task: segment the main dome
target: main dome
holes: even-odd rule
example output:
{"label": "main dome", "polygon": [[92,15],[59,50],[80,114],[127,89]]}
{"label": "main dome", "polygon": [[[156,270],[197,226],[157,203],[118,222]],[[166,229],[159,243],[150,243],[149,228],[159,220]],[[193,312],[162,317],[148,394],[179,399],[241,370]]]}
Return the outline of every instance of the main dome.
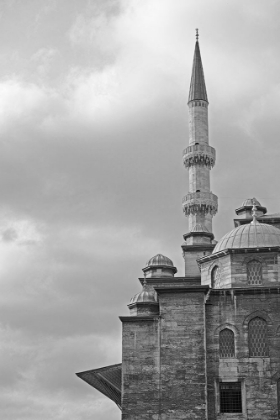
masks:
{"label": "main dome", "polygon": [[280,229],[270,225],[253,221],[253,222],[240,226],[234,229],[225,235],[218,242],[213,250],[213,254],[226,249],[254,248],[280,246]]}

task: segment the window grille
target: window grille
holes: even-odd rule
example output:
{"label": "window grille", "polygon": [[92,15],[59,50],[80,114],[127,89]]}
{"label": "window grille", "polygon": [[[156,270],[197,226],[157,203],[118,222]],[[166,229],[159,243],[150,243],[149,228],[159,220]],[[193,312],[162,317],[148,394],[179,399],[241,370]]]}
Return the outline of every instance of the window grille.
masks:
{"label": "window grille", "polygon": [[268,357],[269,355],[268,351],[267,338],[267,324],[265,320],[259,317],[257,317],[252,319],[249,323],[249,351],[250,357]]}
{"label": "window grille", "polygon": [[262,283],[262,263],[256,260],[251,260],[253,261],[248,262],[247,267],[247,280],[249,285],[261,285]]}
{"label": "window grille", "polygon": [[278,379],[277,384],[277,395],[278,411],[278,418],[280,418],[280,379]]}
{"label": "window grille", "polygon": [[241,413],[242,411],[241,385],[241,383],[239,382],[231,382],[227,383],[223,382],[224,383],[220,383],[220,409],[221,413]]}
{"label": "window grille", "polygon": [[234,335],[233,331],[227,328],[220,331],[219,338],[219,348],[220,358],[230,358],[235,356],[235,352]]}
{"label": "window grille", "polygon": [[220,288],[220,268],[217,266],[215,266],[212,271],[211,274],[211,282],[212,288]]}

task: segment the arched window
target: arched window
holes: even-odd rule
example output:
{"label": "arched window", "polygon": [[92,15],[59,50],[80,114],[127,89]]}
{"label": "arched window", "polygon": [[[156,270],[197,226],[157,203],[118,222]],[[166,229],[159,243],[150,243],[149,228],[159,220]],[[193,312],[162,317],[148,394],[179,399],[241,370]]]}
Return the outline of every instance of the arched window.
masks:
{"label": "arched window", "polygon": [[261,285],[262,283],[262,263],[257,260],[252,260],[247,263],[247,280],[249,285]]}
{"label": "arched window", "polygon": [[231,330],[227,328],[224,329],[219,332],[219,352],[220,358],[230,358],[235,356],[234,332]]}
{"label": "arched window", "polygon": [[215,266],[212,271],[211,274],[211,284],[212,288],[219,288],[220,286],[220,268],[217,266]]}
{"label": "arched window", "polygon": [[259,317],[254,317],[249,323],[249,353],[250,357],[268,357],[269,355],[267,341],[267,324],[265,320]]}

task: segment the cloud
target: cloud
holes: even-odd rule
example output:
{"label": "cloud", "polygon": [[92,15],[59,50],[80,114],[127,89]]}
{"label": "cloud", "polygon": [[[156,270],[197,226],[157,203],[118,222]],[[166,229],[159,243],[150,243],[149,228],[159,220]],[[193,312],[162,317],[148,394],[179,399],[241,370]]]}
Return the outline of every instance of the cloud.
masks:
{"label": "cloud", "polygon": [[277,211],[278,140],[279,66],[278,52],[279,26],[277,20],[279,5],[272,0],[265,4],[258,0],[240,4],[218,0],[213,2],[156,0],[88,1],[64,0],[43,5],[28,2],[28,7],[17,2],[3,7],[0,66],[0,200],[0,299],[1,339],[5,363],[0,364],[4,386],[1,393],[1,416],[6,419],[90,419],[112,420],[119,418],[119,409],[74,376],[74,372],[119,362],[121,329],[118,315],[128,313],[126,306],[130,299],[140,288],[137,278],[148,259],[159,252],[170,257],[183,276],[183,261],[180,248],[183,233],[187,232],[187,221],[181,210],[181,197],[187,193],[188,181],[181,160],[181,152],[188,143],[187,100],[196,27],[200,29],[200,43],[210,104],[210,144],[217,149],[217,165],[211,173],[212,191],[219,196],[220,210],[214,221],[216,239],[231,229],[234,210],[248,196],[256,196],[264,206],[269,203],[269,212]]}
{"label": "cloud", "polygon": [[266,123],[268,120],[270,125],[270,130],[275,131],[279,125],[278,120],[278,112],[277,110],[280,99],[280,84],[272,86],[270,91],[265,93],[261,96],[257,97],[250,105],[246,111],[241,115],[238,123],[241,128],[251,137],[253,142],[261,142],[262,144],[266,142],[265,135],[265,130],[267,130]]}
{"label": "cloud", "polygon": [[0,333],[3,345],[1,349],[1,360],[6,362],[0,364],[1,380],[1,414],[7,418],[17,417],[19,411],[22,419],[45,419],[54,418],[63,419],[68,416],[82,416],[88,420],[96,410],[102,420],[115,411],[115,407],[104,399],[98,395],[94,403],[84,400],[85,394],[90,398],[93,391],[88,387],[83,387],[75,375],[75,371],[81,368],[93,358],[99,363],[98,355],[103,353],[103,361],[107,358],[108,365],[111,361],[111,348],[115,347],[115,357],[120,359],[120,345],[114,340],[92,335],[88,336],[74,336],[63,339],[39,336],[35,339],[27,336],[18,331],[1,328]]}

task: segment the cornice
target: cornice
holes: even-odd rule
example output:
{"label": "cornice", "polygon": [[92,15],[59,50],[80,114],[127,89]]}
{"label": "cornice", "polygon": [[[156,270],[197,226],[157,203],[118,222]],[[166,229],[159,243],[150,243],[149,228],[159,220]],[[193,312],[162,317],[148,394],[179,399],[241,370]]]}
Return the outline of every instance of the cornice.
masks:
{"label": "cornice", "polygon": [[[146,278],[146,282],[149,286],[150,283],[151,285],[156,284],[160,284],[164,283],[169,284],[171,283],[175,285],[177,282],[177,284],[191,282],[200,282],[201,280],[201,276],[199,275],[200,276],[186,277],[152,277]],[[139,278],[139,282],[140,282],[142,286],[144,282],[144,278]]]}
{"label": "cornice", "polygon": [[158,294],[177,293],[196,293],[200,292],[205,294],[206,293],[207,293],[209,289],[209,285],[203,286],[199,285],[201,286],[197,286],[173,287],[155,287],[155,289]]}
{"label": "cornice", "polygon": [[200,231],[202,232],[195,231],[191,231],[193,232],[189,232],[183,235],[184,240],[186,240],[188,238],[194,236],[192,237],[202,236],[209,237],[212,241],[214,238],[214,234],[210,232]]}
{"label": "cornice", "polygon": [[142,307],[140,306],[158,306],[159,304],[159,303],[155,301],[156,302],[134,302],[127,305],[129,307],[127,308],[132,308],[136,306],[136,307],[138,306]]}
{"label": "cornice", "polygon": [[266,286],[255,287],[237,288],[217,289],[210,289],[210,294],[213,295],[229,295],[250,294],[256,295],[261,294],[280,294],[280,285],[278,286],[274,286],[270,287]]}
{"label": "cornice", "polygon": [[191,251],[195,252],[199,251],[210,250],[208,249],[212,250],[215,248],[216,244],[205,243],[205,244],[192,245],[182,244],[181,246],[184,251]]}
{"label": "cornice", "polygon": [[156,321],[160,318],[157,314],[156,316],[120,316],[119,318],[121,322],[149,322]]}
{"label": "cornice", "polygon": [[197,259],[197,263],[200,265],[206,262],[217,259],[223,256],[231,254],[236,254],[257,253],[279,252],[280,252],[280,248],[279,246],[275,246],[273,247],[269,247],[249,248],[238,248],[226,249],[213,254],[208,255]]}

